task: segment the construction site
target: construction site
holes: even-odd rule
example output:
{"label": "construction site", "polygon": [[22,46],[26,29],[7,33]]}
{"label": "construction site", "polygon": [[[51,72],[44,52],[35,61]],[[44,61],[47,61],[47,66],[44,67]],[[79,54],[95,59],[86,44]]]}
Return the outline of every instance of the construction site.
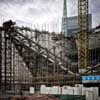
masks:
{"label": "construction site", "polygon": [[74,16],[68,17],[67,14],[67,0],[63,0],[63,11],[61,28],[61,32],[60,33],[45,31],[47,30],[31,29],[33,28],[23,26],[23,27],[16,25],[16,22],[11,19],[2,23],[2,25],[0,28],[0,100],[100,100],[100,25],[96,26],[92,28],[93,19],[92,21],[92,14],[89,13],[89,1],[87,0],[77,0],[78,4],[77,9],[78,7],[78,16]]}

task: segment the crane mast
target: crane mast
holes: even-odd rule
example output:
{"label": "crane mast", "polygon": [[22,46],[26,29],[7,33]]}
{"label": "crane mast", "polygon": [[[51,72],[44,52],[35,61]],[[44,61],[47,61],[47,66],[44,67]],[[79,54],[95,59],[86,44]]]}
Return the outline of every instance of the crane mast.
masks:
{"label": "crane mast", "polygon": [[88,57],[89,53],[88,50],[89,52],[88,47],[89,49],[88,45],[89,41],[88,36],[88,0],[78,0],[78,24],[79,28],[78,35],[78,65],[79,69],[83,69],[88,67],[88,61],[89,55]]}

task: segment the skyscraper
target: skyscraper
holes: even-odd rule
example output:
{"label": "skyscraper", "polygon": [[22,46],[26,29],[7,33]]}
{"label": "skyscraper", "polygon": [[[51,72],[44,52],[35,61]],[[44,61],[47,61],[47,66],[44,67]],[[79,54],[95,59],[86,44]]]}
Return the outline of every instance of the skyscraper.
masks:
{"label": "skyscraper", "polygon": [[[65,37],[69,37],[74,36],[76,37],[78,32],[78,16],[74,16],[68,17],[67,14],[67,0],[64,0],[63,7],[63,12],[62,21],[61,32],[64,33]],[[89,23],[88,21],[89,25],[89,30],[93,29],[92,28],[92,16],[90,13],[88,16],[89,20],[88,18]]]}

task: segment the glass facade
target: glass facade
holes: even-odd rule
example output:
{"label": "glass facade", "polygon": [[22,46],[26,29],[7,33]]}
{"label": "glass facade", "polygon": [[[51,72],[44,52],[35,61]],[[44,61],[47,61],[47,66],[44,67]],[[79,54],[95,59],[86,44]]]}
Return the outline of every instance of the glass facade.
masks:
{"label": "glass facade", "polygon": [[[73,17],[68,17],[64,18],[63,16],[62,21],[62,31],[65,35],[65,37],[77,36],[78,30],[78,16],[71,16]],[[89,20],[88,24],[89,22],[89,30],[93,29],[92,28],[92,15],[91,14],[87,15],[89,16],[88,19],[89,17],[88,22]]]}

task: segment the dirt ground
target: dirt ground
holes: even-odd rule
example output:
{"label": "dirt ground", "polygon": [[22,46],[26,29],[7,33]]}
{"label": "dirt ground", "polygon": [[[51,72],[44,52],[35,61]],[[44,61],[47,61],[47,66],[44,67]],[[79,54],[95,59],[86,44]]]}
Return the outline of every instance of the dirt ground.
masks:
{"label": "dirt ground", "polygon": [[10,99],[8,100],[60,100],[56,98],[52,95],[33,95],[31,96],[16,96],[10,97]]}

